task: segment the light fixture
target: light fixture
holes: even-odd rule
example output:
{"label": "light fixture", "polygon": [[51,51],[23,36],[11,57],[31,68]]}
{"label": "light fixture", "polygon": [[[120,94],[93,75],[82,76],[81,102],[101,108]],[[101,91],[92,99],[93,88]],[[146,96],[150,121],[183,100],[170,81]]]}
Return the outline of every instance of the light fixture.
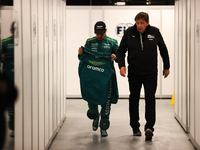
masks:
{"label": "light fixture", "polygon": [[120,6],[121,5],[122,6],[127,4],[124,2],[117,2],[114,4]]}
{"label": "light fixture", "polygon": [[147,0],[146,3],[146,5],[150,5],[151,4],[151,0]]}

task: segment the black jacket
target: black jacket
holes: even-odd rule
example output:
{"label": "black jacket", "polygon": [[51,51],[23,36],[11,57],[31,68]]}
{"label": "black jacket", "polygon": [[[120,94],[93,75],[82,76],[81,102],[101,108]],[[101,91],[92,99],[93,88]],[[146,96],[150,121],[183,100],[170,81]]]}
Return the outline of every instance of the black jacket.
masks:
{"label": "black jacket", "polygon": [[140,35],[137,29],[136,25],[133,26],[128,28],[123,36],[119,47],[117,52],[119,69],[120,68],[125,65],[125,54],[128,50],[128,64],[129,64],[128,68],[128,72],[130,73],[142,75],[145,74],[157,73],[158,69],[157,68],[157,45],[159,48],[160,54],[162,58],[163,62],[163,68],[165,69],[169,69],[170,67],[168,51],[161,34],[158,28],[148,25],[144,33],[142,34],[143,50],[141,44],[140,39]]}

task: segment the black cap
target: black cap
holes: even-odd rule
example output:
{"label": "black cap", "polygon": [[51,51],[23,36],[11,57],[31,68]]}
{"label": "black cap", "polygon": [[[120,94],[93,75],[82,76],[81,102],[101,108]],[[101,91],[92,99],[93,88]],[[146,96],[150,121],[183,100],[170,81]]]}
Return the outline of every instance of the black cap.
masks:
{"label": "black cap", "polygon": [[101,33],[105,33],[106,31],[106,25],[103,21],[99,21],[95,24],[94,29],[95,34]]}

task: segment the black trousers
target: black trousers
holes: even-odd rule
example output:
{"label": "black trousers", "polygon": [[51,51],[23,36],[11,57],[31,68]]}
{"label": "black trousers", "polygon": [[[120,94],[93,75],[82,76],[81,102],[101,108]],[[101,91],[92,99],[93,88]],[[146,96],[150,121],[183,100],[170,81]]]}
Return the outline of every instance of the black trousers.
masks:
{"label": "black trousers", "polygon": [[145,98],[145,115],[146,123],[144,128],[145,132],[148,128],[154,131],[154,127],[156,119],[156,112],[155,108],[156,104],[155,100],[155,96],[157,85],[157,73],[153,74],[139,75],[132,74],[130,72],[128,76],[129,80],[129,88],[130,92],[129,101],[129,108],[130,122],[130,126],[134,129],[132,130],[139,129],[140,125],[139,120],[139,105],[140,93],[142,85],[144,86]]}

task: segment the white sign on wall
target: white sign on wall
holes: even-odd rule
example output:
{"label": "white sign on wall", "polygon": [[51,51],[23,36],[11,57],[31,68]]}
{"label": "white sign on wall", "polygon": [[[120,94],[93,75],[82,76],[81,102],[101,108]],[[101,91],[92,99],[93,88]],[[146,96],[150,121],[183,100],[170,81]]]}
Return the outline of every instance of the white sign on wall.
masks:
{"label": "white sign on wall", "polygon": [[134,25],[131,23],[119,23],[116,27],[115,32],[118,37],[122,37],[127,29],[132,26]]}

